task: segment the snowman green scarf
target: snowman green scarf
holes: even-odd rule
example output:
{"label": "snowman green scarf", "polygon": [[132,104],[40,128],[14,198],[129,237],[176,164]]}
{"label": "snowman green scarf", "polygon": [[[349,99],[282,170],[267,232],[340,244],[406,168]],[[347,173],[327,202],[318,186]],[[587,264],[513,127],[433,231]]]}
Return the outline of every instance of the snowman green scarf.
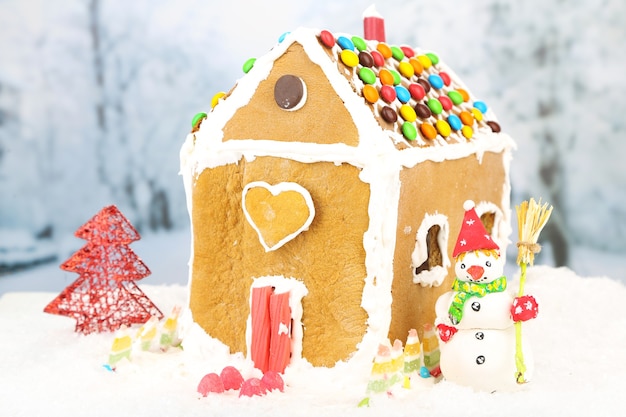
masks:
{"label": "snowman green scarf", "polygon": [[458,324],[462,320],[463,314],[463,308],[467,300],[472,296],[483,297],[487,294],[505,291],[507,286],[506,276],[500,276],[502,277],[485,284],[462,281],[457,278],[456,277],[451,290],[456,291],[449,309],[449,316],[453,324]]}

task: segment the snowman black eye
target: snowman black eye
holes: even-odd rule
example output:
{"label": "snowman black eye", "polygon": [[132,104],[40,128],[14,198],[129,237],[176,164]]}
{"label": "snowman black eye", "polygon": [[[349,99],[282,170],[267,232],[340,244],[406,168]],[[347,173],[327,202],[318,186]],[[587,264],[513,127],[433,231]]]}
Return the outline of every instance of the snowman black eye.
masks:
{"label": "snowman black eye", "polygon": [[466,267],[466,266],[463,262],[460,266],[461,269],[465,269]]}
{"label": "snowman black eye", "polygon": [[485,264],[487,267],[491,267],[491,263],[488,259],[488,262],[487,260]]}

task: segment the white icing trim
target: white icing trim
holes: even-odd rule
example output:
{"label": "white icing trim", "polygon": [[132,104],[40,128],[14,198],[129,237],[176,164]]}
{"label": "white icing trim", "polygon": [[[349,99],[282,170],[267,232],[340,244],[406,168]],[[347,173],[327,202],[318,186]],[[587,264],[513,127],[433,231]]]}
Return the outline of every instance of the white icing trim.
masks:
{"label": "white icing trim", "polygon": [[[411,255],[412,263],[411,267],[414,274],[413,282],[424,287],[440,286],[447,275],[447,268],[452,265],[447,252],[449,236],[449,225],[447,216],[437,213],[433,214],[425,214],[425,215],[416,234],[416,243],[415,248]],[[424,263],[428,258],[427,238],[429,230],[435,225],[441,226],[437,236],[437,242],[442,255],[442,266],[438,266],[415,275],[415,269]]]}
{"label": "white icing trim", "polygon": [[[304,283],[294,278],[287,278],[283,276],[263,276],[254,279],[250,289],[249,304],[251,312],[252,294],[252,289],[269,286],[274,287],[274,294],[289,293],[289,303],[292,321],[291,326],[291,354],[290,365],[306,360],[302,357],[302,342],[304,329],[302,321],[303,314],[302,299],[309,293]],[[251,349],[252,331],[252,320],[250,312],[247,319],[246,332],[246,350],[250,356]]]}
{"label": "white icing trim", "polygon": [[[247,184],[242,191],[242,209],[248,222],[257,233],[259,240],[266,252],[276,250],[296,237],[302,232],[308,229],[315,215],[315,208],[310,193],[305,188],[298,184],[293,182],[282,182],[274,186],[262,181],[255,181]],[[274,196],[286,191],[294,191],[302,195],[309,210],[309,214],[302,226],[292,233],[286,236],[271,247],[264,240],[262,233],[248,212],[246,206],[246,195],[251,188],[263,188],[267,190]]]}

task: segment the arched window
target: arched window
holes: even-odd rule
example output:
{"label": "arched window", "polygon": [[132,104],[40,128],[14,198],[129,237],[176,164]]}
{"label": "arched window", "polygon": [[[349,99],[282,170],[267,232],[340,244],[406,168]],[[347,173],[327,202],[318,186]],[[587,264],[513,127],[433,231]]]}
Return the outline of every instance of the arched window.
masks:
{"label": "arched window", "polygon": [[447,269],[450,265],[450,261],[447,253],[447,247],[449,231],[447,217],[440,214],[428,215],[427,213],[419,228],[416,237],[416,245],[412,255],[413,282],[425,286],[439,286],[443,281],[447,274]]}

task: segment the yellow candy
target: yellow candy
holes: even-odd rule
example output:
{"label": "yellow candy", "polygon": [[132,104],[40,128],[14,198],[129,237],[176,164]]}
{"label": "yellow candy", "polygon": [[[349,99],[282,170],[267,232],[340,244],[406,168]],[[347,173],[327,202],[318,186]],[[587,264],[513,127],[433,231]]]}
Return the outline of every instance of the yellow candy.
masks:
{"label": "yellow candy", "polygon": [[418,57],[417,55],[417,60],[421,63],[424,69],[427,69],[431,67],[433,65],[429,57],[425,55],[419,55]]}
{"label": "yellow candy", "polygon": [[214,108],[218,103],[220,99],[226,95],[226,93],[224,92],[219,92],[215,94],[211,100],[211,108]]}
{"label": "yellow candy", "polygon": [[463,126],[461,130],[462,133],[465,138],[470,139],[473,135],[473,129],[469,126]]}
{"label": "yellow candy", "polygon": [[416,120],[417,116],[415,110],[410,106],[406,104],[405,104],[400,107],[400,108],[399,112],[401,116],[405,121],[409,122],[413,122]]}
{"label": "yellow candy", "polygon": [[346,49],[345,49],[341,51],[341,59],[344,64],[350,67],[355,67],[359,64],[359,60],[358,55],[354,52],[350,50]]}
{"label": "yellow candy", "polygon": [[370,85],[365,85],[363,88],[363,95],[366,100],[370,103],[376,103],[379,99],[379,94],[377,90],[374,86]]}
{"label": "yellow candy", "polygon": [[415,69],[413,67],[410,63],[406,61],[403,61],[399,63],[398,71],[406,78],[411,78],[414,74],[415,73]]}
{"label": "yellow candy", "polygon": [[451,132],[451,128],[449,124],[444,120],[437,120],[436,124],[436,128],[440,135],[444,137],[444,138],[449,136]]}
{"label": "yellow candy", "polygon": [[479,122],[483,120],[483,115],[481,111],[476,108],[472,108],[471,111],[475,119]]}

